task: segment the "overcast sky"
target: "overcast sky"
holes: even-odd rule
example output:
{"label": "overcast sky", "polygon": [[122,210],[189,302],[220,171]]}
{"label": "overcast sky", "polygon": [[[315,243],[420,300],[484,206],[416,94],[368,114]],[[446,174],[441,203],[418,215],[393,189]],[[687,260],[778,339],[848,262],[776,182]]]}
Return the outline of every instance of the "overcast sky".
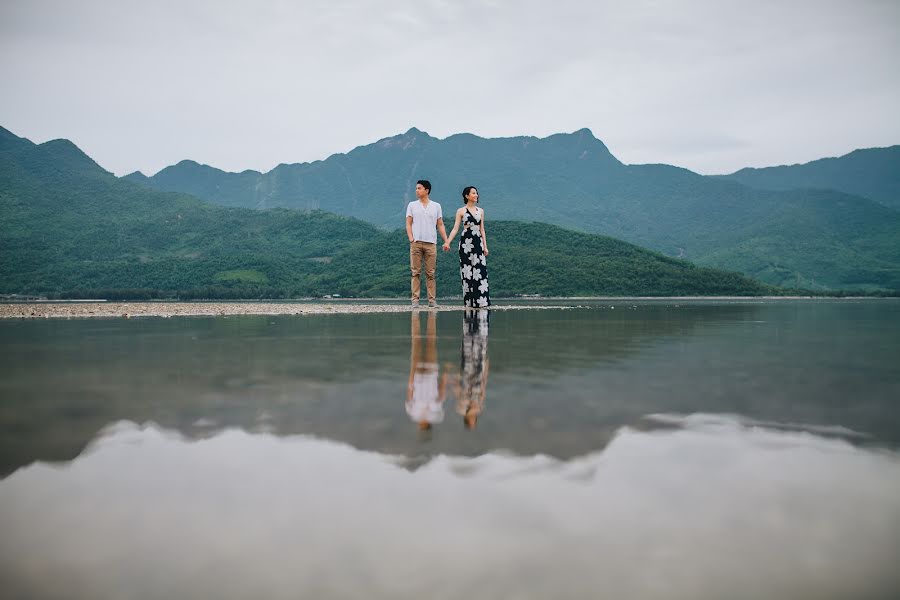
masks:
{"label": "overcast sky", "polygon": [[483,137],[542,136],[588,127],[625,163],[673,163],[705,174],[729,172],[742,167],[794,163],[843,154],[859,147],[900,145],[900,0],[393,0],[315,0],[240,2],[228,0],[0,0],[0,125],[35,142],[69,138],[104,167],[120,175],[139,169],[149,175],[186,157],[227,170],[269,170],[278,164],[313,161],[417,127],[439,138],[466,131]]}

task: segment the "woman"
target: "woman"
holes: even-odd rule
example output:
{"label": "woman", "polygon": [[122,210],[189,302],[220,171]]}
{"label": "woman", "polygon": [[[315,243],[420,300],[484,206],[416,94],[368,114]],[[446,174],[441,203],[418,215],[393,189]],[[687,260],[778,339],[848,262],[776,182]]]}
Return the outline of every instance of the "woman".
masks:
{"label": "woman", "polygon": [[470,308],[486,308],[490,306],[489,290],[486,263],[486,259],[489,255],[484,226],[484,211],[477,206],[479,199],[477,188],[468,185],[463,191],[464,206],[456,211],[454,226],[442,249],[448,250],[453,239],[462,226],[459,245],[460,271],[462,283],[464,306]]}

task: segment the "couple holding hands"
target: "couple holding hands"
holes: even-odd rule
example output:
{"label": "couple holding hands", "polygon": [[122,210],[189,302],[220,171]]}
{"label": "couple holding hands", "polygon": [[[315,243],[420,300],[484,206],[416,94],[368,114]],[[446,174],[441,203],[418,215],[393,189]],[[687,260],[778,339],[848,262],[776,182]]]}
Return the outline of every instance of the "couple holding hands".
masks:
{"label": "couple holding hands", "polygon": [[456,211],[454,225],[448,237],[444,226],[440,204],[430,199],[431,185],[428,180],[418,180],[415,191],[417,199],[408,204],[406,214],[406,230],[410,245],[411,289],[412,307],[418,307],[421,287],[420,274],[424,269],[429,307],[437,307],[435,282],[437,230],[444,241],[443,250],[448,252],[451,243],[458,231],[460,231],[459,254],[464,306],[468,308],[488,308],[490,304],[486,259],[488,252],[484,226],[484,211],[477,206],[479,198],[477,189],[472,186],[465,187],[462,193],[464,205]]}

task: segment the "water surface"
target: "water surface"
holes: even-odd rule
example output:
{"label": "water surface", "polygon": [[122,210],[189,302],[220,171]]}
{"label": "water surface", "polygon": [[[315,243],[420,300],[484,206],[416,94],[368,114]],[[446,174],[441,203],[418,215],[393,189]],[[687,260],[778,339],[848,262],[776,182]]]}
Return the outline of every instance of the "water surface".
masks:
{"label": "water surface", "polygon": [[462,313],[433,313],[119,320],[0,321],[0,581],[12,595],[78,598],[148,597],[510,597],[757,598],[888,597],[900,589],[894,564],[900,555],[900,302],[891,300],[821,301],[582,301],[580,309],[500,311],[466,322]]}

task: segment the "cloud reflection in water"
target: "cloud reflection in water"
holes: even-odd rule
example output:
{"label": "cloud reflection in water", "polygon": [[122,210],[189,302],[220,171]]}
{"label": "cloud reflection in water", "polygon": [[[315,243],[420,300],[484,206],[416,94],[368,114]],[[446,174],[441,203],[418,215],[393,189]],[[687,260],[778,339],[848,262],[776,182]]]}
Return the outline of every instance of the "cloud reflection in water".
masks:
{"label": "cloud reflection in water", "polygon": [[358,450],[348,445],[306,436],[279,437],[232,430],[195,442],[168,430],[124,422],[106,430],[79,458],[64,467],[34,464],[0,481],[0,576],[7,594],[74,598],[157,597],[431,597],[528,598],[605,596],[627,598],[864,598],[899,592],[900,580],[895,564],[900,548],[900,458],[893,451],[863,448],[812,433],[752,426],[730,419],[669,418],[669,428],[643,431],[623,427],[605,450],[569,460],[492,453],[472,458],[441,455],[411,471],[402,457]]}

